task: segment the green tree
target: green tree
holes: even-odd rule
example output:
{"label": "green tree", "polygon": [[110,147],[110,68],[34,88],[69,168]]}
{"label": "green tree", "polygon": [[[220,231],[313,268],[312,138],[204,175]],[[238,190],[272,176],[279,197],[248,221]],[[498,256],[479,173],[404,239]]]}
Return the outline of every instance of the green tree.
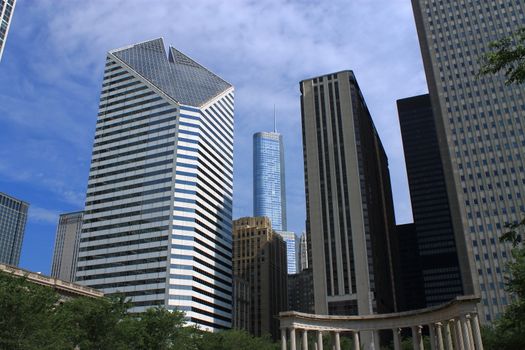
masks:
{"label": "green tree", "polygon": [[280,348],[279,344],[273,343],[269,337],[255,337],[244,331],[238,330],[226,330],[215,333],[203,333],[199,350],[276,350]]}
{"label": "green tree", "polygon": [[518,83],[519,84],[525,82],[525,28],[521,28],[511,35],[493,42],[489,46],[490,51],[482,56],[481,61],[482,66],[480,72],[481,75],[494,74],[503,71],[506,78],[506,84]]}
{"label": "green tree", "polygon": [[517,298],[509,305],[500,319],[496,321],[492,327],[485,327],[483,330],[483,339],[487,349],[509,350],[514,349],[525,349],[525,249],[522,242],[525,228],[525,219],[520,222],[508,225],[509,230],[501,236],[500,241],[512,243],[512,261],[507,264],[508,272],[506,278],[506,289]]}
{"label": "green tree", "polygon": [[59,297],[52,289],[29,282],[24,277],[15,277],[5,273],[0,273],[0,349],[18,350],[47,349],[56,349],[57,339],[51,327],[51,322],[55,314]]}
{"label": "green tree", "polygon": [[62,341],[61,348],[67,349],[71,349],[77,346],[83,350],[121,349],[125,349],[125,336],[122,332],[120,324],[127,316],[127,310],[132,305],[121,296],[112,296],[107,298],[101,298],[97,299],[84,297],[76,298],[63,303],[58,309],[53,318],[53,328]]}

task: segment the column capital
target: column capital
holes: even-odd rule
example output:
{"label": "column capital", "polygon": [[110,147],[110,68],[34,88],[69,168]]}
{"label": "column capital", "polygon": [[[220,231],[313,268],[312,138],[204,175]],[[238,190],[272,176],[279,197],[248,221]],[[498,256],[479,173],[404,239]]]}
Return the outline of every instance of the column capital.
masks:
{"label": "column capital", "polygon": [[441,322],[437,322],[434,324],[436,327],[440,327],[440,329],[443,325],[443,323]]}

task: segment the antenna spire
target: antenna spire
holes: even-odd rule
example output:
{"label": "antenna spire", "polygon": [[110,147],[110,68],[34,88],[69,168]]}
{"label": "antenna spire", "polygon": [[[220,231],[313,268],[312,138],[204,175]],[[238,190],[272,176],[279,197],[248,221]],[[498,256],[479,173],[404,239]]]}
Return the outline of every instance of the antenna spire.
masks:
{"label": "antenna spire", "polygon": [[275,103],[273,107],[274,111],[273,109],[274,124],[274,132],[276,132],[276,110]]}

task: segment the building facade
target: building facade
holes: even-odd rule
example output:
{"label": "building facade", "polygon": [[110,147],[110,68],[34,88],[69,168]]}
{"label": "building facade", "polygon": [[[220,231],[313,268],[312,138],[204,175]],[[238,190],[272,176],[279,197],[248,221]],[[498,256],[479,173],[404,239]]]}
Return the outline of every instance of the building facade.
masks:
{"label": "building facade", "polygon": [[301,271],[308,268],[309,266],[308,253],[308,249],[306,232],[303,232],[300,237],[299,240],[299,259],[300,271]]}
{"label": "building facade", "polygon": [[279,312],[287,310],[287,281],[286,246],[282,238],[272,228],[270,219],[266,217],[244,217],[234,221],[233,228],[233,275],[245,281],[250,285],[251,303],[250,318],[248,331],[255,336],[271,335],[274,340],[278,339],[280,333],[278,318]]}
{"label": "building facade", "polygon": [[456,242],[458,249],[468,252],[459,256],[464,293],[480,293],[482,301],[481,319],[486,322],[494,321],[511,301],[505,289],[504,271],[505,265],[511,258],[511,247],[507,244],[500,243],[498,239],[505,230],[505,224],[520,221],[525,211],[523,197],[525,193],[525,160],[523,152],[525,145],[525,93],[522,86],[506,85],[504,75],[499,75],[479,77],[480,56],[489,50],[489,43],[525,26],[525,3],[519,0],[480,2],[464,0],[452,1],[412,0],[415,19],[436,125]]}
{"label": "building facade", "polygon": [[110,51],[107,55],[88,184],[77,266],[76,282],[102,290],[105,294],[122,293],[133,302],[132,312],[140,312],[149,307],[160,305],[184,311],[189,321],[207,330],[230,328],[232,300],[231,254],[233,154],[233,86],[171,46],[167,53],[161,38]]}
{"label": "building facade", "polygon": [[[406,237],[400,237],[403,241],[400,246],[406,254],[410,255],[409,260],[417,257],[418,261],[406,264],[405,269],[401,268],[401,272],[414,274],[413,278],[406,278],[404,282],[409,284],[407,292],[411,294],[407,299],[413,308],[420,308],[442,304],[447,302],[459,295],[463,295],[463,285],[458,255],[467,255],[466,251],[458,250],[453,227],[438,140],[429,94],[404,99],[398,100],[397,105],[402,136],[412,207],[416,237],[410,243]],[[413,293],[418,289],[416,281],[423,281],[423,292],[424,302],[421,306],[419,297]],[[407,245],[415,245],[415,250],[407,251]],[[413,269],[420,269],[421,277]],[[399,233],[409,233],[406,229]],[[464,245],[459,246],[464,249]]]}
{"label": "building facade", "polygon": [[395,227],[387,158],[353,72],[343,71],[301,81],[301,100],[307,219],[306,225],[309,251],[312,263],[315,306],[315,314],[346,315],[362,315],[395,311],[394,280],[390,251],[390,240]]}
{"label": "building facade", "polygon": [[416,230],[416,224],[402,224],[396,226],[397,252],[396,256],[399,262],[399,268],[397,276],[397,288],[396,292],[398,311],[405,311],[425,308],[426,303],[424,282],[422,273],[423,269],[420,260],[417,231]]}
{"label": "building facade", "polygon": [[288,231],[277,231],[278,233],[283,239],[286,245],[287,269],[288,274],[294,274],[300,271],[299,261],[299,239],[294,232]]}
{"label": "building facade", "polygon": [[314,312],[314,293],[312,269],[305,269],[297,273],[288,275],[288,310],[313,314]]}
{"label": "building facade", "polygon": [[6,194],[0,192],[0,263],[4,263],[9,265],[18,266],[19,262],[27,218],[29,204]]}
{"label": "building facade", "polygon": [[83,212],[76,212],[72,213],[60,214],[56,234],[53,258],[51,270],[51,276],[58,279],[71,282],[75,280],[76,267],[79,248],[81,227],[82,223]]}
{"label": "building facade", "polygon": [[16,4],[16,0],[0,0],[0,61],[1,61],[7,38],[8,33],[14,10]]}
{"label": "building facade", "polygon": [[279,231],[287,231],[286,206],[285,179],[284,154],[283,139],[281,134],[274,132],[260,132],[253,135],[253,184],[254,216],[265,216],[270,218],[273,229]]}

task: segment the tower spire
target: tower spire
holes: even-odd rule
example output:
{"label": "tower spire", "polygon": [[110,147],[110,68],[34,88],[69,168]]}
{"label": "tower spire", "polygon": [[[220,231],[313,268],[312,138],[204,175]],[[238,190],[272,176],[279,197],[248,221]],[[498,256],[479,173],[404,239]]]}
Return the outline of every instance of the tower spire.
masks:
{"label": "tower spire", "polygon": [[274,132],[276,132],[276,108],[274,103],[273,113],[274,121]]}

